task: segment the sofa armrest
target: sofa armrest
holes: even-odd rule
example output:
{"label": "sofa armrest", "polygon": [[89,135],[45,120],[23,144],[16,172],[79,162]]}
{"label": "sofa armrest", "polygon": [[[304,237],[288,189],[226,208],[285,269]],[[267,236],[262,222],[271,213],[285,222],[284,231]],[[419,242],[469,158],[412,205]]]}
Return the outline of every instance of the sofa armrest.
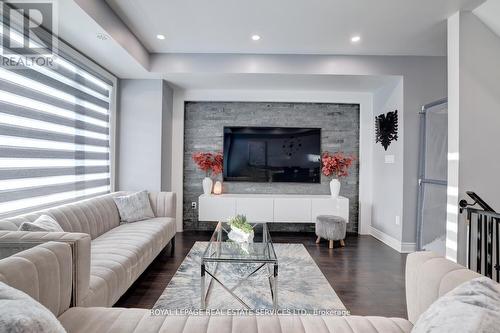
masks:
{"label": "sofa armrest", "polygon": [[20,231],[0,231],[0,254],[2,258],[36,246],[37,245],[52,241],[68,243],[71,248],[72,252],[73,271],[72,306],[78,305],[88,293],[90,280],[90,256],[91,239],[88,234],[82,233],[56,232],[42,232]]}
{"label": "sofa armrest", "polygon": [[49,242],[13,255],[0,261],[0,281],[26,293],[50,310],[55,316],[59,316],[69,308],[71,299],[72,289],[72,257],[71,248],[68,244],[57,242]]}
{"label": "sofa armrest", "polygon": [[173,192],[150,192],[149,195],[150,200],[153,211],[156,217],[165,217],[176,218],[176,194]]}
{"label": "sofa armrest", "polygon": [[427,310],[428,307],[439,298],[459,285],[465,282],[481,276],[481,275],[432,252],[416,252],[408,255],[406,263],[406,295],[408,318],[410,322],[415,323],[420,315]]}

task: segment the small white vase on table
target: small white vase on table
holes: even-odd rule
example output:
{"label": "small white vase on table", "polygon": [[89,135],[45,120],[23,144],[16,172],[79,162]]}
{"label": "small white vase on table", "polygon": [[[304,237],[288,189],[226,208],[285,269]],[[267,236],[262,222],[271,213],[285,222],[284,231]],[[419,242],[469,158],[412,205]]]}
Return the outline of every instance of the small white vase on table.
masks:
{"label": "small white vase on table", "polygon": [[209,177],[208,176],[203,179],[202,184],[204,194],[207,195],[212,193],[213,184],[213,180]]}
{"label": "small white vase on table", "polygon": [[338,197],[340,192],[341,184],[339,180],[335,178],[333,178],[330,182],[330,191],[332,198],[336,198]]}
{"label": "small white vase on table", "polygon": [[208,195],[212,193],[213,185],[213,179],[209,176],[216,176],[223,171],[223,157],[221,153],[197,152],[192,155],[192,159],[200,170],[205,172],[206,175],[202,182],[203,194]]}
{"label": "small white vase on table", "polygon": [[240,243],[252,243],[254,236],[254,231],[252,226],[248,222],[245,215],[236,215],[228,220],[229,225],[230,223],[231,230],[228,235],[229,239],[235,242]]}

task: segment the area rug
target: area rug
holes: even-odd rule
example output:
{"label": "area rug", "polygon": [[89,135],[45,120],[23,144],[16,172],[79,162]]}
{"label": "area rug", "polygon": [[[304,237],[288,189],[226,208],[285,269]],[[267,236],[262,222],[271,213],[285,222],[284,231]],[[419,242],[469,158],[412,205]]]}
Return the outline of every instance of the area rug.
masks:
{"label": "area rug", "polygon": [[[302,244],[274,244],[275,251],[279,262],[278,297],[278,309],[284,312],[291,311],[295,312],[310,313],[329,311],[345,311],[346,308],[312,258]],[[163,293],[152,309],[169,310],[197,310],[201,309],[200,284],[200,258],[208,243],[204,242],[196,242]],[[254,310],[269,310],[273,309],[269,283],[266,275],[268,271],[263,269],[246,281],[236,289],[235,293],[240,297]],[[212,280],[212,286],[207,297],[207,310],[242,310],[246,308],[216,282]],[[217,271],[217,277],[229,287],[235,285],[239,280],[234,277],[244,277],[246,272],[256,268],[255,264],[219,264]]]}

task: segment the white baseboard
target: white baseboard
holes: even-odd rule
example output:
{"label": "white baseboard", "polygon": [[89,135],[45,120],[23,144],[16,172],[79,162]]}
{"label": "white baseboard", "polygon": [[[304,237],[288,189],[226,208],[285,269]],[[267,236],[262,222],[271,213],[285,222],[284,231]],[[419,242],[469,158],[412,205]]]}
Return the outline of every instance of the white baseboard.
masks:
{"label": "white baseboard", "polygon": [[389,246],[395,250],[401,253],[410,253],[416,251],[416,243],[402,242],[387,234],[371,226],[371,235],[385,244]]}

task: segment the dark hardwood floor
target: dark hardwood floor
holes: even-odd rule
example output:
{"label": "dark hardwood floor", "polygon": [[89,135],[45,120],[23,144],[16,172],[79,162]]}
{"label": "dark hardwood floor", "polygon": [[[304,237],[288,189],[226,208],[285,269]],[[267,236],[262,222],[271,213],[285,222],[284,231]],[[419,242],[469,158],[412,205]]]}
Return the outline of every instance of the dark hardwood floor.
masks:
{"label": "dark hardwood floor", "polygon": [[[303,243],[344,304],[353,315],[367,315],[397,317],[407,318],[404,283],[404,267],[406,259],[406,255],[401,254],[370,236],[349,235],[346,240],[346,246],[342,249],[336,241],[335,249],[329,249],[327,242],[323,240],[319,245],[315,244],[316,235],[301,233],[287,233],[273,232],[272,237],[274,243]],[[170,251],[160,254],[120,300],[116,303],[116,307],[128,307],[151,308],[162,293],[195,241],[207,241],[211,233],[186,231],[177,234],[174,257],[169,257]]]}

